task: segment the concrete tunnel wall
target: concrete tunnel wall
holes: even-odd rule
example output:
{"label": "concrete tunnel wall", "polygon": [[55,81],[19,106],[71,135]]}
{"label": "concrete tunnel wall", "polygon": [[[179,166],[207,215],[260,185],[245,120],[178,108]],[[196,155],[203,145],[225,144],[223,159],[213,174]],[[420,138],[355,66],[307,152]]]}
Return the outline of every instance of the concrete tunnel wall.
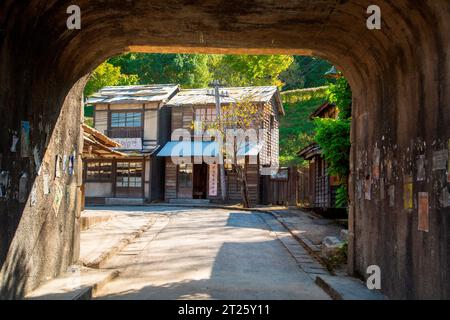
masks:
{"label": "concrete tunnel wall", "polygon": [[[368,1],[360,0],[338,1],[301,1],[287,0],[279,3],[256,0],[247,3],[231,0],[200,2],[183,0],[127,1],[77,0],[82,12],[82,30],[68,30],[66,26],[68,1],[20,1],[6,0],[0,6],[0,111],[3,117],[0,132],[1,170],[9,171],[12,179],[9,197],[0,200],[0,225],[2,297],[19,296],[49,277],[55,276],[77,259],[77,197],[74,193],[80,177],[76,175],[52,181],[52,188],[64,188],[68,180],[70,192],[62,194],[64,205],[56,216],[52,208],[56,194],[42,195],[42,174],[37,177],[33,157],[23,158],[9,151],[12,137],[10,131],[19,129],[21,119],[31,123],[31,148],[37,147],[47,157],[50,174],[53,156],[80,150],[79,129],[82,88],[87,74],[108,57],[126,51],[219,53],[266,53],[311,54],[328,59],[343,71],[351,84],[353,92],[353,113],[350,192],[351,200],[350,214],[349,271],[365,278],[367,265],[379,265],[382,272],[382,291],[392,298],[450,298],[449,211],[445,190],[448,186],[444,159],[450,137],[450,64],[449,59],[450,3],[445,0],[411,1]],[[31,180],[26,191],[31,192],[31,182],[36,180],[38,202],[34,207],[18,202],[20,172],[27,172]],[[429,232],[418,231],[418,192],[427,192],[429,197]],[[379,4],[382,14],[382,30],[366,29],[367,6]],[[410,187],[412,191],[412,209],[408,200]]]}

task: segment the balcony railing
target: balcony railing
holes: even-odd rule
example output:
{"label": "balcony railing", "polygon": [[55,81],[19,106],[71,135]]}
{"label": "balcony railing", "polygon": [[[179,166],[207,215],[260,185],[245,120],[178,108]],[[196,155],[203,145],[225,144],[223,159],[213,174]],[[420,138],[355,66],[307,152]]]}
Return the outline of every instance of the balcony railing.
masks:
{"label": "balcony railing", "polygon": [[106,130],[105,133],[108,137],[113,138],[143,138],[143,128],[139,127],[135,128],[111,128],[110,130]]}

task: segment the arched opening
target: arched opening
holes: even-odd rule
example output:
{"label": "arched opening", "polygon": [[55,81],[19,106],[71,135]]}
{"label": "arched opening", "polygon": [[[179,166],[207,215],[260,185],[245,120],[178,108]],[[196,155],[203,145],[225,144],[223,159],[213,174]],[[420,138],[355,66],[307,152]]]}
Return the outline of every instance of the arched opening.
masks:
{"label": "arched opening", "polygon": [[[448,105],[450,89],[447,34],[449,29],[447,1],[425,1],[412,7],[407,1],[380,1],[383,18],[382,30],[369,30],[366,26],[368,1],[356,0],[343,3],[328,1],[317,3],[289,1],[279,6],[258,2],[250,6],[228,1],[218,1],[213,4],[183,4],[178,2],[114,1],[105,8],[103,1],[79,1],[82,17],[82,30],[68,30],[66,25],[68,1],[41,5],[33,1],[27,4],[7,0],[2,6],[0,18],[0,63],[2,70],[0,77],[0,103],[5,125],[1,129],[2,169],[11,173],[11,185],[18,190],[21,171],[30,172],[30,180],[43,187],[44,182],[32,157],[20,160],[8,151],[13,134],[22,119],[29,119],[34,131],[31,144],[38,146],[40,158],[48,154],[51,160],[58,153],[71,154],[79,138],[79,107],[87,73],[108,57],[125,51],[221,53],[283,53],[312,54],[325,58],[343,70],[353,89],[353,117],[350,194],[351,198],[349,264],[351,271],[365,276],[368,265],[379,265],[386,280],[383,292],[394,298],[449,297],[448,218],[448,204],[441,200],[448,183],[440,158],[448,148],[450,114]],[[19,254],[27,266],[33,266],[31,288],[44,279],[55,275],[76,256],[76,204],[68,204],[65,218],[49,219],[50,209],[63,190],[49,196],[39,209],[31,208],[12,197],[1,202],[0,207],[7,231],[2,236],[2,263],[3,285],[20,283],[21,268],[13,267]],[[413,178],[413,196],[426,202],[409,205],[404,204],[404,190],[409,190],[409,177]],[[422,156],[427,159],[425,180],[418,179],[416,158]],[[393,167],[395,172],[387,183],[378,178],[376,165],[387,176]],[[358,191],[365,186],[368,179],[372,195],[359,197]],[[378,165],[369,155],[380,153]],[[59,137],[46,144],[45,139],[52,136]],[[429,222],[418,228],[420,218]],[[74,191],[77,184],[75,173],[73,181]],[[65,230],[66,221],[72,221]]]}

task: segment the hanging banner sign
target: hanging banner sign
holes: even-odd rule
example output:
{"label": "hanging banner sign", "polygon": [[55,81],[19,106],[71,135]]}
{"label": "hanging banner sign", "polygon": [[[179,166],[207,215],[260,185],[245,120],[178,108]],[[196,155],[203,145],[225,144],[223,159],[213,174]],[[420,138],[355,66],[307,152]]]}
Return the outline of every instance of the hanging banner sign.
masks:
{"label": "hanging banner sign", "polygon": [[209,189],[208,194],[211,196],[217,196],[217,191],[218,169],[218,165],[216,164],[213,164],[209,165]]}

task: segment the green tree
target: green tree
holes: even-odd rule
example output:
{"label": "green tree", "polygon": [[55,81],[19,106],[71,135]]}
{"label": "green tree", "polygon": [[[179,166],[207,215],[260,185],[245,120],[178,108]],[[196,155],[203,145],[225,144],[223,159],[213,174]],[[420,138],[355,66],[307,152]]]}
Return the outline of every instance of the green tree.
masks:
{"label": "green tree", "polygon": [[213,63],[213,70],[214,78],[219,80],[227,86],[254,86],[275,85],[281,87],[283,84],[279,77],[281,73],[289,68],[293,61],[293,57],[285,55],[225,55],[220,59],[216,59],[215,63]]}
{"label": "green tree", "polygon": [[209,63],[210,59],[209,55],[185,54],[158,54],[136,53],[130,53],[109,59],[109,62],[116,66],[120,66],[123,72],[127,74],[138,74],[141,84],[164,83],[174,83],[186,88],[197,88],[207,86],[212,79],[212,75],[209,69]]}
{"label": "green tree", "polygon": [[348,184],[346,180],[349,174],[350,152],[350,145],[351,108],[352,96],[351,89],[345,77],[339,76],[337,80],[328,87],[327,92],[328,101],[335,104],[339,110],[339,115],[337,119],[323,119],[319,118],[315,119],[315,128],[316,134],[315,139],[321,148],[323,156],[328,163],[328,173],[332,175],[340,176],[342,183],[337,190],[336,197],[336,205],[339,207],[345,207],[348,203]]}
{"label": "green tree", "polygon": [[[228,139],[232,134],[234,141],[233,148],[227,147],[224,142],[223,149],[218,151],[224,155],[225,162],[231,164],[236,171],[241,187],[242,205],[246,208],[250,208],[250,201],[248,184],[247,179],[247,162],[243,156],[239,156],[239,151],[247,150],[249,142],[246,139],[244,132],[249,129],[256,129],[263,119],[263,113],[257,104],[252,103],[249,97],[244,97],[235,104],[223,105],[220,110],[220,114],[212,123],[208,124],[206,129],[215,131],[221,135],[224,139]],[[230,130],[235,130],[230,133]]]}
{"label": "green tree", "polygon": [[137,84],[139,79],[137,75],[131,74],[122,74],[121,68],[113,65],[107,62],[104,62],[95,69],[91,75],[86,86],[84,90],[84,94],[86,97],[91,95],[106,86],[126,85],[130,85]]}
{"label": "green tree", "polygon": [[334,83],[330,83],[327,91],[328,101],[336,105],[339,110],[339,119],[349,119],[351,116],[351,112],[352,94],[350,86],[347,80],[343,77],[339,77]]}
{"label": "green tree", "polygon": [[328,61],[316,57],[306,56],[293,56],[294,60],[288,69],[280,74],[280,80],[284,83],[283,90],[289,90],[305,88],[313,88],[328,85],[328,81],[324,76],[325,72],[329,70],[332,66]]}
{"label": "green tree", "polygon": [[310,118],[311,113],[327,100],[326,87],[321,87],[313,89],[306,89],[287,91],[281,93],[285,112],[285,116],[280,118],[280,127],[279,131],[280,137],[280,154],[279,158],[281,166],[290,166],[294,165],[303,166],[307,164],[306,161],[298,157],[297,152],[313,142],[315,125]]}

